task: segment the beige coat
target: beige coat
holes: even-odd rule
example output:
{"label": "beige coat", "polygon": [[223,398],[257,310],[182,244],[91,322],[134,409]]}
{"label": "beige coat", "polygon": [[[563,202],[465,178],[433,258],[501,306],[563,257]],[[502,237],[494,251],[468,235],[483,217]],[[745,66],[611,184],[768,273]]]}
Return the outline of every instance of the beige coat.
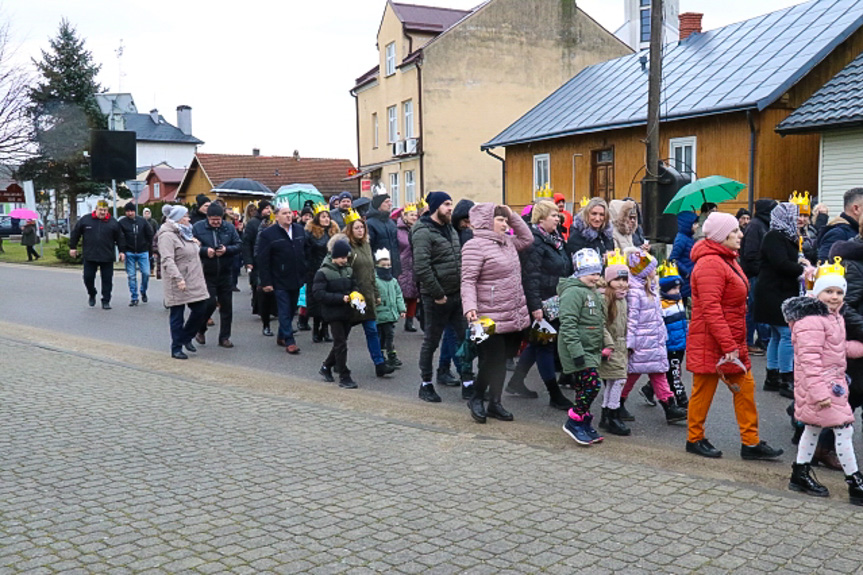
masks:
{"label": "beige coat", "polygon": [[[197,302],[207,299],[209,296],[199,255],[199,244],[193,240],[185,240],[181,235],[177,224],[169,219],[159,229],[157,236],[163,280],[164,304],[169,307]],[[181,290],[178,285],[181,280],[186,281],[185,290]]]}

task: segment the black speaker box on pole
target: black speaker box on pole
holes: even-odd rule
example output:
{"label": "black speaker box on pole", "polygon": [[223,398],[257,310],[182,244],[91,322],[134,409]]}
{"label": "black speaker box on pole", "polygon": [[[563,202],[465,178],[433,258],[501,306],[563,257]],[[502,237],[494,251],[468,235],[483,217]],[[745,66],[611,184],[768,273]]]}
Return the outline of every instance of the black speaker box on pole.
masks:
{"label": "black speaker box on pole", "polygon": [[95,181],[126,180],[134,179],[137,175],[136,170],[136,132],[130,131],[91,130],[90,154],[91,166],[91,176]]}

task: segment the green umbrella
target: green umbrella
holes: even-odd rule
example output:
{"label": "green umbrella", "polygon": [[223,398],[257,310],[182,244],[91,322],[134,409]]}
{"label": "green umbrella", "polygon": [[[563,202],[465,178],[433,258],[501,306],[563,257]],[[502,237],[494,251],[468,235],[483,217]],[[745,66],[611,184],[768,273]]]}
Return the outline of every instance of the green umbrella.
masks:
{"label": "green umbrella", "polygon": [[288,202],[292,210],[297,212],[301,211],[306,201],[311,200],[314,204],[327,203],[324,197],[313,184],[291,184],[280,187],[271,201],[273,205],[278,205],[284,201]]}
{"label": "green umbrella", "polygon": [[721,176],[715,175],[699,179],[684,186],[676,193],[665,209],[663,213],[668,214],[677,214],[684,211],[692,211],[697,212],[705,202],[719,203],[736,198],[740,191],[746,188],[746,184]]}

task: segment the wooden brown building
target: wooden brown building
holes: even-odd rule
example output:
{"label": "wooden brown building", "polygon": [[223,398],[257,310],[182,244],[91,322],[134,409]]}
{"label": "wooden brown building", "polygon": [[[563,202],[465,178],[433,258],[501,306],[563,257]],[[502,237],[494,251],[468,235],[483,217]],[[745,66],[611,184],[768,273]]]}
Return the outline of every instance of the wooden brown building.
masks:
{"label": "wooden brown building", "polygon": [[[818,135],[784,138],[775,132],[776,126],[863,51],[863,0],[814,0],[800,5],[690,37],[664,48],[660,156],[681,172],[694,178],[720,174],[748,184],[748,189],[736,201],[723,204],[723,210],[733,211],[760,197],[787,198],[793,190],[818,189],[819,141]],[[644,176],[648,68],[646,51],[586,68],[492,140],[483,145],[483,149],[506,148],[506,203],[522,206],[535,200],[535,191],[548,182],[555,192],[563,193],[572,203],[587,195],[608,198],[641,197],[640,181]]]}

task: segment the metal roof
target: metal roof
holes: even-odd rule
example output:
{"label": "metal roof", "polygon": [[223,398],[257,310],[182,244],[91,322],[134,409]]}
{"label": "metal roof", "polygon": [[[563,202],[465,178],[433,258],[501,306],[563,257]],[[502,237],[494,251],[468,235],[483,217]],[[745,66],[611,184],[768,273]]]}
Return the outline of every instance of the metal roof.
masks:
{"label": "metal roof", "polygon": [[776,128],[777,133],[784,134],[814,132],[830,128],[843,128],[863,126],[863,54],[861,54],[820,89]]}
{"label": "metal roof", "polygon": [[[667,45],[663,49],[663,87],[661,113],[663,119],[681,119],[745,109],[762,110],[774,102],[863,24],[863,0],[813,0],[808,2],[718,29],[695,35],[684,41]],[[481,148],[486,149],[584,133],[642,125],[646,122],[649,63],[641,64],[640,58],[647,58],[647,51],[587,67],[568,82]]]}
{"label": "metal roof", "polygon": [[469,10],[459,10],[455,9],[397,3],[393,2],[391,4],[398,18],[404,25],[406,29],[411,30],[438,33],[443,32],[472,12]]}
{"label": "metal roof", "polygon": [[155,123],[149,114],[137,114],[127,113],[123,115],[125,123],[125,129],[136,132],[136,141],[148,141],[182,143],[203,144],[203,141],[191,135],[186,135],[178,128],[166,122],[163,116],[159,115],[159,124]]}

